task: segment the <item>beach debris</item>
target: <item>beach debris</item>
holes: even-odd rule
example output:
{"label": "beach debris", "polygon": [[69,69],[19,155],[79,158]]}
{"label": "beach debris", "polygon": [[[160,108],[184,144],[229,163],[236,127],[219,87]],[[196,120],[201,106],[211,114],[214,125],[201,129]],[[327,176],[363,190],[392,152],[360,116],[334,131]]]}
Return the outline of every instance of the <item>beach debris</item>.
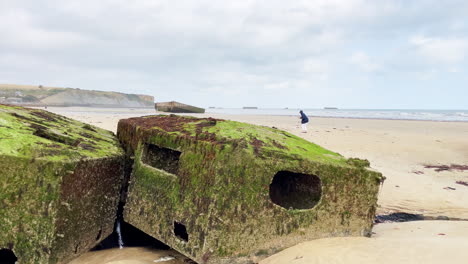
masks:
{"label": "beach debris", "polygon": [[438,233],[437,235],[441,236],[445,236],[447,234],[443,233]]}
{"label": "beach debris", "polygon": [[448,190],[455,190],[457,189],[452,187],[446,186],[448,187],[444,187],[443,189]]}
{"label": "beach debris", "polygon": [[468,165],[464,165],[452,164],[450,165],[424,165],[424,169],[425,168],[435,169],[436,172],[447,171],[451,171],[455,170],[462,171],[468,170]]}
{"label": "beach debris", "polygon": [[385,215],[377,215],[375,218],[374,223],[386,223],[399,222],[418,221],[423,220],[425,219],[423,215],[419,214],[415,214],[400,212],[396,212],[398,213],[393,213]]}
{"label": "beach debris", "polygon": [[316,238],[343,235],[370,235],[377,205],[378,190],[384,178],[380,173],[368,169],[368,160],[349,159],[284,131],[269,127],[211,118],[199,118],[170,115],[160,115],[124,119],[119,121],[117,134],[128,156],[135,156],[128,192],[128,196],[123,212],[125,221],[199,263],[207,264],[248,263],[256,262],[273,254],[283,248]]}
{"label": "beach debris", "polygon": [[119,142],[112,132],[90,126],[74,120],[42,110],[24,108],[16,106],[0,105],[0,121],[9,127],[0,127],[0,198],[0,249],[6,248],[18,258],[18,263],[67,263],[75,257],[89,250],[112,233],[120,194],[121,179],[123,175],[122,162],[125,156]]}
{"label": "beach debris", "polygon": [[404,213],[400,212],[398,213],[394,213],[386,215],[380,215],[376,216],[375,224],[382,223],[402,222],[415,221],[425,220],[454,221],[468,221],[468,219],[461,218],[457,218],[440,215],[438,216],[428,216],[420,214],[416,214]]}
{"label": "beach debris", "polygon": [[172,260],[173,260],[176,258],[172,256],[165,256],[153,261],[154,263],[165,262]]}
{"label": "beach debris", "polygon": [[462,181],[456,181],[457,184],[463,185],[468,187],[468,182]]}
{"label": "beach debris", "polygon": [[416,171],[418,170],[412,172],[412,173],[420,175],[425,173],[422,171]]}

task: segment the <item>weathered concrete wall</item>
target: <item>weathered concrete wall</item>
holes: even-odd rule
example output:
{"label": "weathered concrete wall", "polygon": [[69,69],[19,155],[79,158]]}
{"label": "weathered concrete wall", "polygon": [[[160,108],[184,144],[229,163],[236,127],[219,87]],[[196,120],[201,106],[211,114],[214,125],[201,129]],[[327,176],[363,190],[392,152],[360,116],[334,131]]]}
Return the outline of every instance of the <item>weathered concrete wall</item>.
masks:
{"label": "weathered concrete wall", "polygon": [[112,232],[115,219],[120,188],[123,175],[123,163],[124,155],[116,138],[111,132],[94,127],[44,111],[10,106],[0,105],[0,249],[4,248],[12,250],[18,259],[18,263],[65,263],[82,253],[88,251]]}
{"label": "weathered concrete wall", "polygon": [[252,263],[285,248],[310,239],[333,236],[362,236],[370,233],[376,207],[378,189],[383,178],[381,174],[367,169],[365,161],[347,160],[341,156],[288,133],[276,129],[229,121],[172,116],[155,116],[120,120],[118,128],[118,138],[123,143],[128,155],[134,156],[134,167],[128,192],[128,197],[124,212],[124,220],[200,263]]}
{"label": "weathered concrete wall", "polygon": [[173,101],[169,102],[163,102],[155,103],[155,109],[158,111],[174,113],[205,113],[205,109],[203,108],[193,106],[180,103],[178,102]]}

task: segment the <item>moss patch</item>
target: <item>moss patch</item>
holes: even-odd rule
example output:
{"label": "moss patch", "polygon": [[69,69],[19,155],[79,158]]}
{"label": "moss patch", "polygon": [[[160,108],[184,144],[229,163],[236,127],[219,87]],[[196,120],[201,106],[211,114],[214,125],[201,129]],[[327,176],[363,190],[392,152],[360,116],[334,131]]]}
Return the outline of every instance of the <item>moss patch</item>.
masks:
{"label": "moss patch", "polygon": [[0,248],[10,248],[18,258],[18,263],[65,263],[99,243],[96,239],[98,233],[103,238],[112,232],[123,173],[124,154],[115,136],[110,132],[44,111],[4,105],[0,105]]}
{"label": "moss patch", "polygon": [[[239,122],[208,118],[199,119],[199,118],[170,115],[160,115],[156,116],[147,116],[140,118],[132,118],[125,120],[126,125],[140,128],[154,134],[163,134],[201,141],[205,141],[214,144],[231,144],[237,146],[241,146],[253,152],[257,156],[280,155],[289,158],[294,158],[298,156],[304,157],[312,160],[346,166],[348,165],[345,158],[338,154],[328,150],[294,135],[274,128],[253,125]],[[135,141],[132,147],[135,148]]]}
{"label": "moss patch", "polygon": [[0,155],[9,155],[17,157],[28,157],[58,161],[69,161],[106,156],[110,153],[119,153],[121,150],[115,137],[111,132],[95,127],[45,111],[4,105],[0,105]]}
{"label": "moss patch", "polygon": [[[280,130],[230,121],[176,116],[153,116],[120,120],[118,128],[118,137],[129,155],[134,155],[135,161],[124,214],[126,221],[157,238],[200,263],[249,263],[254,259],[263,258],[279,249],[318,237],[354,235],[365,235],[370,232],[375,212],[378,191],[382,175],[345,158],[338,154]],[[292,180],[290,192],[313,184],[315,189],[303,192],[310,195],[315,202],[304,204],[293,200],[300,196],[291,195],[283,207],[273,203],[270,192],[274,177],[279,172],[290,172],[295,176],[300,176],[300,180]],[[177,174],[170,168],[156,167],[144,162],[144,155],[150,145],[179,152]],[[186,227],[189,241],[183,241],[174,234],[174,221]],[[307,180],[308,175],[319,177],[312,181]]]}

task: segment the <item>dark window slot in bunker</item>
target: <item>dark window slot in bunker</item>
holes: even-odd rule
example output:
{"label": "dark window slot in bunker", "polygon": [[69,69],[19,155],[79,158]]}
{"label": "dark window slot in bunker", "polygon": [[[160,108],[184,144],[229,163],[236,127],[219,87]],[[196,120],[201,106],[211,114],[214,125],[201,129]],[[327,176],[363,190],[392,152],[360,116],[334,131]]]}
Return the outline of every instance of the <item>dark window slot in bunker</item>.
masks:
{"label": "dark window slot in bunker", "polygon": [[174,221],[174,232],[175,236],[186,242],[188,242],[188,235],[186,227],[182,224],[178,222]]}
{"label": "dark window slot in bunker", "polygon": [[143,163],[144,163],[155,168],[163,170],[172,174],[178,175],[179,165],[179,161],[181,152],[174,150],[162,147],[152,144],[145,144],[145,147],[142,159]]}
{"label": "dark window slot in bunker", "polygon": [[15,264],[18,260],[16,256],[13,252],[12,250],[7,249],[3,248],[5,249],[0,249],[0,264]]}
{"label": "dark window slot in bunker", "polygon": [[286,209],[311,209],[320,201],[322,189],[320,177],[314,175],[295,173],[287,171],[280,171],[275,174],[269,189],[270,198],[272,202]]}

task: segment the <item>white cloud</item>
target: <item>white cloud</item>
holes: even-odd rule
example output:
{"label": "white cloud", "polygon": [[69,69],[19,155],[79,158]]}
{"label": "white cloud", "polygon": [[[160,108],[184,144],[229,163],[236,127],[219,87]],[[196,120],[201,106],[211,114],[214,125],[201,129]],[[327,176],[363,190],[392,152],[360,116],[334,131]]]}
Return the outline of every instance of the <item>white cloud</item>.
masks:
{"label": "white cloud", "polygon": [[310,77],[323,81],[328,80],[331,72],[331,66],[329,62],[324,60],[324,59],[313,58],[309,58],[304,61],[302,71],[308,75]]}
{"label": "white cloud", "polygon": [[290,83],[288,82],[279,82],[277,83],[269,83],[265,85],[264,84],[264,89],[267,90],[275,91],[279,91],[283,90],[283,91],[290,88]]}
{"label": "white cloud", "polygon": [[431,68],[426,71],[420,72],[417,73],[416,76],[419,80],[426,81],[433,80],[437,75],[439,73],[438,70],[434,69],[435,68]]}
{"label": "white cloud", "polygon": [[362,70],[366,72],[374,72],[379,70],[383,67],[382,66],[374,62],[373,61],[367,54],[361,51],[352,54],[350,58],[350,62],[355,65],[359,67]]}
{"label": "white cloud", "polygon": [[77,46],[82,44],[89,43],[89,39],[85,36],[74,32],[64,31],[55,31],[42,28],[35,24],[34,17],[32,14],[21,9],[14,8],[9,10],[0,11],[0,15],[2,22],[0,25],[0,32],[2,39],[0,45],[6,45],[17,48],[25,48],[30,50],[39,49],[49,49],[70,47]]}
{"label": "white cloud", "polygon": [[[186,99],[192,102],[216,100],[221,102],[240,101],[259,97],[250,103],[261,106],[261,100],[266,99],[270,105],[289,102],[336,98],[348,89],[357,95],[362,88],[355,73],[349,71],[350,65],[366,73],[385,72],[388,77],[377,74],[368,74],[369,83],[373,83],[373,78],[390,78],[380,83],[390,83],[405,74],[401,79],[435,68],[440,71],[432,76],[435,80],[452,69],[462,72],[466,71],[466,44],[467,28],[465,23],[468,4],[449,0],[450,4],[429,0],[402,1],[384,0],[377,1],[359,0],[251,0],[229,1],[197,0],[136,0],[131,2],[123,0],[83,0],[77,1],[41,0],[16,0],[12,1],[0,1],[0,82],[27,82],[60,85],[93,89],[111,89],[125,92],[148,91],[157,97],[163,95],[165,99]],[[449,64],[442,70],[433,63]],[[463,74],[450,74],[454,78]]]}
{"label": "white cloud", "polygon": [[464,38],[442,38],[428,37],[417,35],[410,38],[409,42],[416,48],[418,53],[434,63],[438,63],[455,64],[463,61],[468,51],[468,39]]}

